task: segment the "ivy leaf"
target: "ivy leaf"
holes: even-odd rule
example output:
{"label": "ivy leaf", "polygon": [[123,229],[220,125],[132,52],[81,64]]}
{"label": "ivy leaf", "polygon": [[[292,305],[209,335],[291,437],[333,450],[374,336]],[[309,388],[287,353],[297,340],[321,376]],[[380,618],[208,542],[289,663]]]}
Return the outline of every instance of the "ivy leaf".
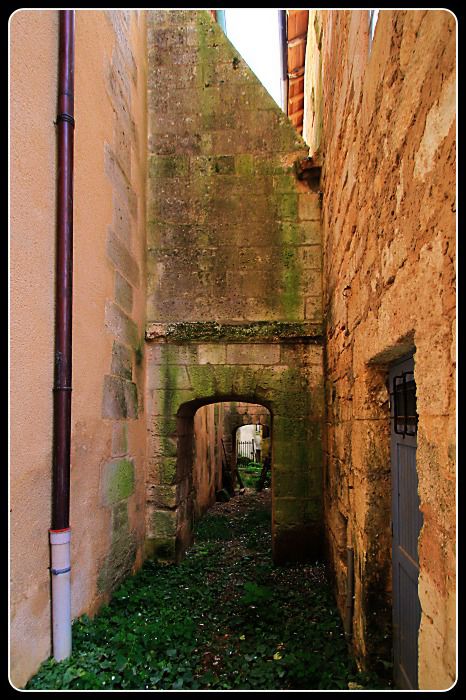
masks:
{"label": "ivy leaf", "polygon": [[125,667],[127,665],[128,659],[124,656],[121,654],[117,654],[115,660],[116,666],[116,670],[118,671],[122,671]]}

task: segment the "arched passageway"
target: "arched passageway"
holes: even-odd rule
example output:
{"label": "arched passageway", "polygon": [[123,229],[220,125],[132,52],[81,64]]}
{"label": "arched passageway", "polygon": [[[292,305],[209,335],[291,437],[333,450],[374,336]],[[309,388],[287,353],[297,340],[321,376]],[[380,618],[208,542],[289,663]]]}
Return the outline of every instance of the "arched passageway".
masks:
{"label": "arched passageway", "polygon": [[[193,517],[192,480],[194,415],[201,406],[218,402],[243,402],[265,406],[273,418],[272,551],[275,563],[313,559],[320,555],[322,548],[322,523],[321,444],[323,395],[320,345],[309,343],[282,344],[278,342],[242,344],[218,342],[214,344],[199,343],[195,344],[155,343],[149,346],[148,354],[149,446],[147,488],[146,555],[178,561],[191,541]],[[231,359],[228,363],[215,362],[216,358]],[[293,450],[289,449],[290,438],[293,442]]]}
{"label": "arched passageway", "polygon": [[[246,425],[253,420],[259,420],[259,412],[264,422],[271,423],[271,414],[265,407],[241,401],[206,402],[200,406],[195,401],[182,404],[177,415],[177,451],[176,476],[184,486],[179,489],[179,528],[175,545],[175,558],[179,559],[191,542],[194,524],[215,502],[217,497],[228,497],[227,493],[238,492],[239,484],[235,477],[236,457],[235,449],[231,450],[232,438],[241,425]],[[225,438],[230,438],[230,451],[226,451]],[[244,411],[244,407],[249,407],[253,416]],[[238,404],[242,409],[237,410]]]}
{"label": "arched passageway", "polygon": [[[261,440],[263,435],[263,431],[266,430],[267,434],[266,440],[270,441],[271,414],[267,408],[258,404],[252,404],[245,402],[231,402],[225,405],[223,423],[223,438],[226,458],[230,465],[236,465],[237,452],[238,432],[245,426],[262,426],[261,431]],[[268,443],[266,443],[266,449],[268,449]]]}

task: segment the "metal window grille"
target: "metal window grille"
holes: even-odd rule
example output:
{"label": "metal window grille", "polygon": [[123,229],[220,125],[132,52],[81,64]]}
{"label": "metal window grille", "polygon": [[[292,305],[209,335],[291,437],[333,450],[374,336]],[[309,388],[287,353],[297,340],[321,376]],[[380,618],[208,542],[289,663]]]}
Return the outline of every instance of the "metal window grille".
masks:
{"label": "metal window grille", "polygon": [[414,375],[413,371],[406,371],[393,378],[393,389],[390,395],[392,400],[393,412],[392,418],[394,421],[394,432],[399,435],[406,436],[413,436],[417,434],[418,416],[416,408],[416,399]]}

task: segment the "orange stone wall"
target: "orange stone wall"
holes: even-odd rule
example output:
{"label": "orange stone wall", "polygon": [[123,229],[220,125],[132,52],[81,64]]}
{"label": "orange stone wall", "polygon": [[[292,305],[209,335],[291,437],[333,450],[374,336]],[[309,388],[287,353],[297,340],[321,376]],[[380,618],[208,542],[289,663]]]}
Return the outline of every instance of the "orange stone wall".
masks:
{"label": "orange stone wall", "polygon": [[[372,666],[380,655],[390,657],[391,593],[391,482],[389,440],[390,431],[387,374],[390,363],[413,350],[419,414],[417,464],[423,525],[419,541],[420,576],[419,593],[422,615],[419,634],[419,688],[446,689],[455,679],[455,249],[456,19],[448,10],[380,10],[372,46],[368,34],[368,11],[310,11],[308,44],[319,48],[307,59],[322,67],[319,72],[307,65],[305,139],[322,153],[322,202],[326,396],[326,434],[324,476],[328,550],[336,575],[338,599],[342,612],[346,588],[346,547],[354,547],[356,576],[353,627],[355,649],[362,662]],[[321,103],[316,105],[314,98],[321,90]]]}
{"label": "orange stone wall", "polygon": [[196,411],[194,418],[194,446],[195,452],[193,462],[193,484],[195,492],[194,504],[194,514],[196,518],[201,517],[216,500],[216,492],[222,488],[222,448],[224,404],[220,403],[204,405]]}

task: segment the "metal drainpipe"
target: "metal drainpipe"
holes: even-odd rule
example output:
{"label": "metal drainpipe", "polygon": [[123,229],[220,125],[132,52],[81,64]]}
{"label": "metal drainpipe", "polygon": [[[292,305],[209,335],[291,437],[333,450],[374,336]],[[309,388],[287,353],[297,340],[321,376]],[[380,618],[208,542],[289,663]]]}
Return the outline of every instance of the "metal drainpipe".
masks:
{"label": "metal drainpipe", "polygon": [[52,494],[52,526],[50,530],[52,591],[52,637],[54,658],[59,661],[71,655],[71,579],[69,511],[70,495],[71,382],[72,376],[72,289],[73,245],[73,157],[74,135],[74,10],[60,10],[59,15],[59,51],[57,137],[57,212],[55,353],[53,471]]}

